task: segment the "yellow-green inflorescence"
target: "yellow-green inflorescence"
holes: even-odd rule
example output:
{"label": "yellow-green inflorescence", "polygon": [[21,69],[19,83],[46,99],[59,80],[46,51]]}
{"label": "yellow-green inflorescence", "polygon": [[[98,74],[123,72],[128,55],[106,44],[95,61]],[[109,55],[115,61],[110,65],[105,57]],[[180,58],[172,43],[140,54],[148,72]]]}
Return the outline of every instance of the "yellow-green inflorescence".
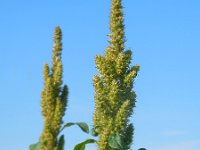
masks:
{"label": "yellow-green inflorescence", "polygon": [[62,49],[62,33],[60,27],[56,27],[54,37],[53,57],[52,58],[52,67],[50,68],[48,64],[44,64],[44,86],[43,90],[41,94],[41,102],[42,112],[44,119],[44,126],[43,131],[39,140],[46,143],[41,147],[41,150],[63,150],[64,148],[64,136],[58,137],[59,132],[62,124],[63,123],[62,119],[65,114],[66,107],[67,103],[68,89],[66,85],[62,86],[62,76],[63,70],[61,57]]}
{"label": "yellow-green inflorescence", "polygon": [[133,125],[129,121],[129,117],[132,115],[136,100],[136,95],[133,90],[133,86],[134,80],[139,70],[139,66],[137,65],[131,67],[131,62],[132,54],[131,50],[125,50],[125,38],[123,14],[123,9],[121,0],[112,0],[110,19],[110,29],[111,33],[109,35],[109,46],[107,47],[103,56],[96,56],[95,61],[97,70],[99,71],[99,75],[95,75],[93,79],[93,83],[95,90],[95,110],[93,118],[94,124],[99,135],[98,146],[99,150],[113,150],[108,144],[109,136],[113,134],[118,133],[122,136],[126,146],[126,150],[130,149],[131,144],[134,130]]}

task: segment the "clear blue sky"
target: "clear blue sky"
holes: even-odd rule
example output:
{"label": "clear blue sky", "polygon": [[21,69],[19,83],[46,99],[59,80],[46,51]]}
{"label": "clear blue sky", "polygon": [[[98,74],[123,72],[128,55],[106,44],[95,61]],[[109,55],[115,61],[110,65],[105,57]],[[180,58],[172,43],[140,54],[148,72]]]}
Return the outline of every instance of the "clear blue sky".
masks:
{"label": "clear blue sky", "polygon": [[[28,150],[29,144],[36,142],[42,130],[42,117],[40,111],[40,95],[43,85],[42,75],[44,63],[50,62],[52,51],[54,26],[60,25],[63,31],[63,47],[64,81],[69,87],[70,92],[69,97],[69,105],[64,120],[66,122],[85,121],[92,125],[92,115],[94,107],[92,79],[93,75],[97,73],[95,68],[94,57],[97,53],[102,55],[107,44],[108,37],[106,36],[109,32],[108,28],[110,0],[47,0],[36,0],[32,1],[22,0],[15,1],[7,0],[0,0],[0,66],[1,70],[0,79],[0,150]],[[200,145],[200,66],[200,0],[124,0],[124,8],[127,40],[126,47],[132,49],[134,54],[133,64],[140,64],[141,70],[135,82],[135,89],[137,93],[137,106],[134,114],[131,120],[135,126],[135,134],[133,148],[135,150],[141,147],[145,147],[149,150],[187,150],[198,149]],[[73,127],[64,131],[66,138],[66,149],[71,150],[76,143],[80,142],[89,136],[81,132],[77,127]],[[95,150],[94,146],[90,145],[86,150]]]}

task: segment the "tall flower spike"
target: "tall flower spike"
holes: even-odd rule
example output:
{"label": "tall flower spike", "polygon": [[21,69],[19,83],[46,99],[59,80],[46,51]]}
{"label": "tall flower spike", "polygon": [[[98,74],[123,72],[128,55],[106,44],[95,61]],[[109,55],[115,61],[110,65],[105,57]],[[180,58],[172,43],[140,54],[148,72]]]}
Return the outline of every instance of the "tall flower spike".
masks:
{"label": "tall flower spike", "polygon": [[66,85],[62,86],[62,76],[63,70],[61,57],[62,49],[62,42],[61,44],[62,37],[62,33],[60,27],[56,27],[54,35],[54,43],[52,61],[52,65],[51,69],[47,64],[45,64],[44,69],[44,86],[43,90],[41,94],[41,102],[42,112],[44,119],[44,126],[43,131],[40,137],[40,141],[43,141],[47,144],[43,145],[42,144],[41,150],[63,150],[64,142],[64,136],[61,136],[58,140],[58,135],[63,121],[62,121],[64,114],[65,116],[65,111],[67,103],[68,89]]}
{"label": "tall flower spike", "polygon": [[93,80],[93,84],[95,89],[95,110],[93,118],[94,126],[98,127],[97,130],[99,136],[98,145],[99,150],[115,150],[109,147],[108,140],[110,135],[118,133],[122,136],[125,144],[126,150],[130,149],[133,137],[133,133],[134,129],[132,124],[129,121],[129,117],[132,115],[136,100],[136,95],[133,90],[133,86],[134,80],[139,70],[139,66],[135,66],[131,67],[131,63],[132,53],[130,50],[125,50],[125,41],[124,20],[123,13],[122,0],[112,0],[111,10],[110,17],[110,23],[109,46],[107,47],[103,56],[96,56],[95,61],[97,70],[99,71],[99,75],[95,75]]}

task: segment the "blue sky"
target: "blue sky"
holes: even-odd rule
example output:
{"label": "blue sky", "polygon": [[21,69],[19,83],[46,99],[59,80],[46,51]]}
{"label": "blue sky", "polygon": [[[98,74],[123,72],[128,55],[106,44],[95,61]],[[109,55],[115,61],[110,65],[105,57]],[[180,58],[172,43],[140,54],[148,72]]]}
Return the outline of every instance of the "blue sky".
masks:
{"label": "blue sky", "polygon": [[[52,51],[53,40],[52,40],[54,29],[57,25],[61,26],[63,33],[63,49],[64,81],[69,87],[69,103],[65,118],[65,122],[85,121],[92,125],[92,115],[94,107],[92,79],[93,75],[97,73],[94,62],[94,55],[103,53],[107,44],[109,29],[108,31],[110,0],[89,0],[83,1],[79,0],[41,1],[37,0],[31,1],[20,0],[16,1],[6,0],[1,0],[0,3],[0,66],[1,70],[0,81],[0,144],[2,150],[28,150],[28,145],[37,141],[42,130],[42,117],[40,111],[40,93],[43,86],[42,74],[44,62],[50,63]],[[124,8],[126,29],[127,47],[133,50],[134,55],[132,64],[140,64],[141,69],[135,83],[135,90],[137,94],[137,106],[134,114],[131,120],[135,126],[135,132],[133,148],[135,150],[141,147],[145,147],[149,150],[188,150],[200,148],[200,123],[199,119],[200,111],[200,77],[200,46],[199,42],[200,38],[200,0],[124,0]],[[83,133],[76,127],[64,131],[66,138],[66,150],[72,150],[74,145],[89,137],[89,136]],[[87,146],[87,150],[94,150],[95,146]]]}

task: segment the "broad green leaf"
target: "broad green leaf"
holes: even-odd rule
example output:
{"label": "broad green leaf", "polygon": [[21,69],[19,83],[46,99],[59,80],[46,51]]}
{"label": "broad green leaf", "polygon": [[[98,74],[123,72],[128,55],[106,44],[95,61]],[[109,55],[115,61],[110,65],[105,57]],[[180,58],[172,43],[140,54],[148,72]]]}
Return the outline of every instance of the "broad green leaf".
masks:
{"label": "broad green leaf", "polygon": [[88,123],[80,122],[75,123],[81,128],[81,130],[87,133],[89,133],[89,128],[87,124]]}
{"label": "broad green leaf", "polygon": [[81,144],[77,144],[74,148],[74,150],[85,150],[85,143],[79,143]]}
{"label": "broad green leaf", "polygon": [[69,127],[73,125],[75,125],[79,126],[81,130],[87,133],[89,133],[89,128],[87,124],[88,123],[83,122],[79,122],[75,123],[69,122],[71,123],[66,123],[60,131],[60,132],[65,128]]}
{"label": "broad green leaf", "polygon": [[111,135],[109,138],[108,143],[111,148],[113,148],[121,150],[125,150],[125,145],[123,141],[122,136],[119,134],[118,133]]}
{"label": "broad green leaf", "polygon": [[74,147],[74,150],[85,150],[86,143],[87,144],[94,143],[97,141],[93,139],[88,139],[83,142],[78,144]]}

